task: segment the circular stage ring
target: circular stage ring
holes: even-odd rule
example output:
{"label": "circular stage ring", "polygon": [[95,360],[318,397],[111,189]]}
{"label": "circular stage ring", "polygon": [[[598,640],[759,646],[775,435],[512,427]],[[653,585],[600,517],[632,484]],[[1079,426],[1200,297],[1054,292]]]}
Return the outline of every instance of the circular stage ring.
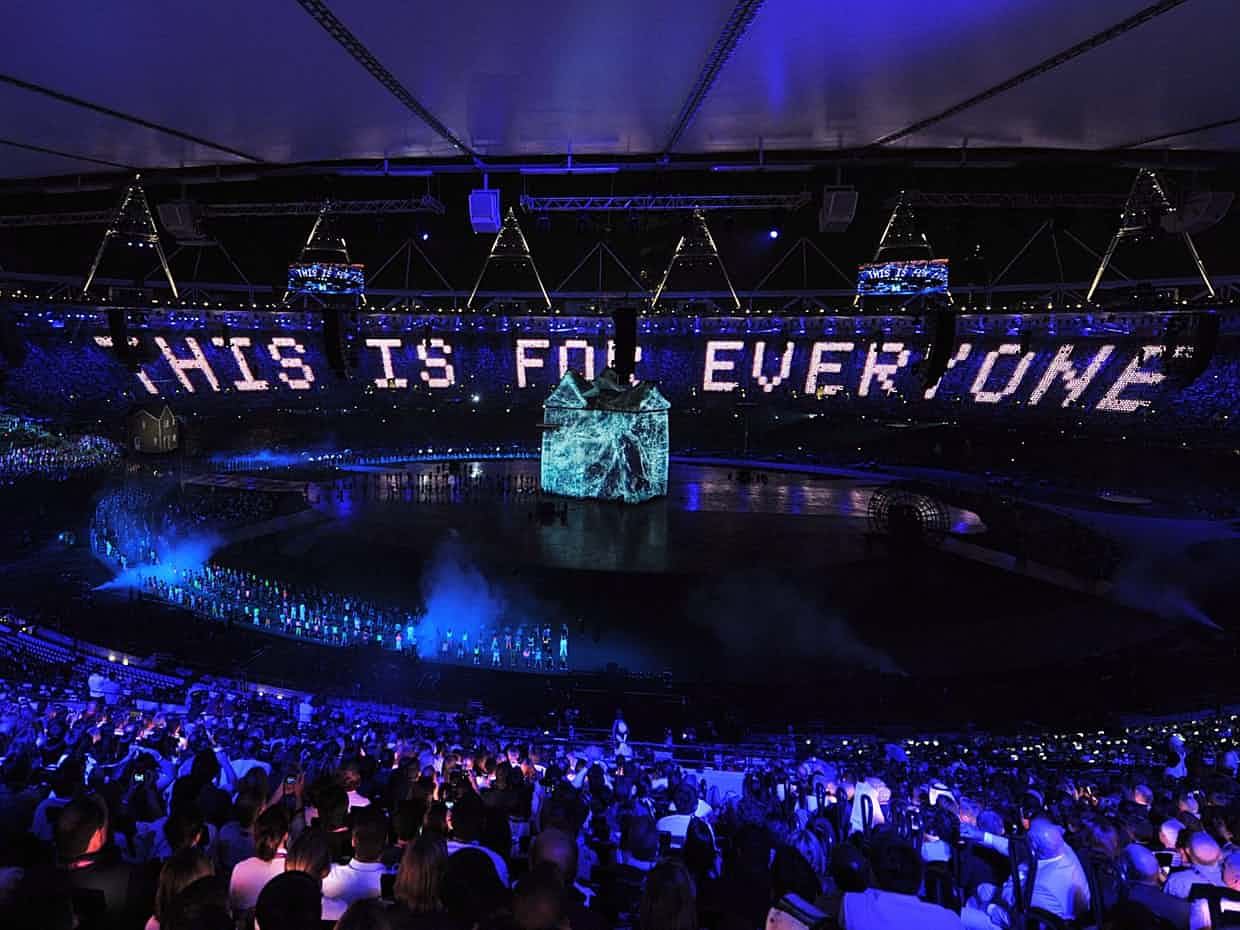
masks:
{"label": "circular stage ring", "polygon": [[940,545],[950,529],[950,518],[946,505],[919,487],[892,483],[875,489],[867,506],[867,520],[871,532],[905,544]]}

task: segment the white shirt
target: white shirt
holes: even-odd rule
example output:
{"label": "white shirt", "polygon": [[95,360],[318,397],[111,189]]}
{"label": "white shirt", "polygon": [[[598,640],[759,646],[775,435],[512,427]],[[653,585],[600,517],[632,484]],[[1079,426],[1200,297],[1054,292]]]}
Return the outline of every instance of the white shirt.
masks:
{"label": "white shirt", "polygon": [[282,849],[271,862],[266,862],[256,856],[246,859],[234,866],[229,887],[229,903],[234,912],[253,909],[256,905],[259,894],[268,882],[283,872],[285,867],[285,855]]}
{"label": "white shirt", "polygon": [[[688,825],[693,816],[701,820],[703,815],[696,813],[694,815],[670,814],[658,820],[656,826],[657,830],[661,833],[665,832],[670,834],[672,848],[679,849],[683,846],[687,833]],[[711,810],[710,806],[699,800],[698,811],[705,807],[707,813]],[[706,825],[713,838],[713,830],[708,822],[703,821]]]}
{"label": "white shirt", "polygon": [[342,916],[347,909],[347,903],[324,895],[322,899],[321,916],[322,921],[336,921]]}
{"label": "white shirt", "polygon": [[510,884],[507,865],[503,857],[492,850],[477,843],[461,843],[455,840],[450,840],[447,844],[447,849],[449,856],[463,849],[476,849],[482,851],[492,860],[501,883],[508,888]]}
{"label": "white shirt", "polygon": [[34,813],[30,832],[39,840],[50,843],[54,838],[53,827],[49,815],[49,810],[66,807],[71,799],[65,798],[60,798],[53,790],[49,796],[39,803]]}
{"label": "white shirt", "polygon": [[1171,874],[1167,879],[1163,887],[1164,892],[1182,899],[1188,899],[1193,884],[1204,884],[1222,887],[1225,883],[1222,878],[1220,866],[1206,866],[1194,864],[1188,868]]}
{"label": "white shirt", "polygon": [[[1087,913],[1090,905],[1090,892],[1087,880],[1078,859],[1066,851],[1054,858],[1038,860],[1031,900],[1031,907],[1039,907],[1065,920],[1072,920]],[[1003,887],[1003,898],[1010,906],[1014,901],[1013,886],[1010,877]]]}
{"label": "white shirt", "polygon": [[384,872],[384,865],[380,862],[367,863],[353,858],[345,865],[333,864],[329,875],[324,879],[322,887],[324,897],[336,899],[345,902],[346,906],[358,900],[370,898],[379,898],[381,894],[381,877]]}
{"label": "white shirt", "polygon": [[863,832],[864,828],[864,814],[863,797],[870,797],[872,804],[872,817],[871,826],[876,827],[885,823],[885,818],[879,802],[878,790],[866,782],[856,784],[850,818],[850,833]]}
{"label": "white shirt", "polygon": [[1240,754],[1235,750],[1229,750],[1224,754],[1223,761],[1223,767],[1234,774],[1240,767]]}
{"label": "white shirt", "polygon": [[691,815],[681,814],[670,814],[658,820],[656,826],[659,833],[670,833],[672,848],[681,848],[686,837],[688,825],[691,819]]}
{"label": "white shirt", "polygon": [[256,759],[232,760],[232,766],[235,777],[238,780],[242,779],[251,769],[260,768],[270,776],[270,764]]}
{"label": "white shirt", "polygon": [[912,895],[870,889],[864,892],[844,894],[839,923],[846,930],[935,930],[960,930],[963,926],[960,916],[945,908],[924,902]]}
{"label": "white shirt", "polygon": [[370,801],[355,790],[350,789],[348,793],[349,810],[356,808],[366,807],[370,805]]}

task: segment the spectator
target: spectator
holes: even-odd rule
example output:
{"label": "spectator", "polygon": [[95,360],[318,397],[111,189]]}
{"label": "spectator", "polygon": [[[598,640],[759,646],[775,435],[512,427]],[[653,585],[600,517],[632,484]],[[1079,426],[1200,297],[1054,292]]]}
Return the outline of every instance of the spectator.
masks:
{"label": "spectator", "polygon": [[1223,863],[1222,872],[1223,884],[1229,889],[1233,891],[1240,892],[1240,852],[1233,852],[1226,857]]}
{"label": "spectator", "polygon": [[546,863],[534,867],[519,882],[513,897],[512,919],[518,930],[551,930],[566,923],[570,926],[576,926],[563,916],[564,886],[554,865]]}
{"label": "spectator", "polygon": [[648,874],[640,907],[638,927],[642,930],[698,930],[696,895],[692,879],[682,862],[674,859],[665,859],[656,865]]}
{"label": "spectator", "polygon": [[798,851],[789,845],[782,845],[776,850],[771,867],[771,892],[772,904],[791,893],[812,904],[821,896],[822,888],[817,876],[812,867]]}
{"label": "spectator", "polygon": [[691,781],[686,780],[680,782],[672,792],[672,806],[674,812],[660,819],[657,824],[658,831],[670,835],[672,849],[678,849],[683,846],[689,822],[695,815],[698,805],[698,793]]}
{"label": "spectator", "polygon": [[178,852],[165,861],[160,871],[158,889],[155,897],[154,914],[146,923],[145,930],[166,930],[167,919],[173,899],[187,887],[201,878],[214,875],[214,870],[208,857],[195,847]]}
{"label": "spectator", "polygon": [[496,872],[493,859],[483,849],[464,847],[448,856],[441,886],[441,894],[448,917],[457,923],[471,927],[507,909],[511,904],[509,890],[500,880]]}
{"label": "spectator", "polygon": [[[1085,913],[1090,903],[1090,889],[1083,870],[1075,855],[1064,841],[1062,828],[1045,818],[1037,817],[1030,822],[1028,837],[1032,853],[1037,858],[1030,906],[1040,908],[1064,920],[1073,920]],[[999,900],[995,899],[993,887],[979,886],[975,901],[962,915],[966,927],[1007,926],[1008,912],[1015,904],[1013,883],[1010,877],[1003,887]]]}
{"label": "spectator", "polygon": [[341,768],[341,785],[347,793],[348,811],[371,805],[371,801],[357,792],[362,783],[362,773],[360,764],[356,761],[350,761]]}
{"label": "spectator", "polygon": [[916,897],[922,881],[923,865],[919,852],[907,843],[885,839],[876,849],[874,866],[878,888],[844,894],[840,912],[840,925],[843,930],[898,930],[915,927],[930,930],[948,930],[961,927],[961,918],[947,909],[920,901]]}
{"label": "spectator", "polygon": [[84,766],[79,759],[64,759],[50,778],[51,790],[48,796],[35,809],[31,829],[31,833],[38,839],[49,844],[53,838],[53,818],[80,792],[84,777]]}
{"label": "spectator", "polygon": [[227,906],[227,889],[222,880],[215,875],[206,875],[195,880],[171,898],[165,908],[161,930],[231,930],[236,927]]}
{"label": "spectator", "polygon": [[476,793],[467,790],[455,803],[450,812],[451,839],[446,843],[450,858],[463,849],[476,849],[486,854],[491,860],[500,882],[504,885],[509,885],[507,864],[501,854],[482,845],[480,841],[483,834],[484,826],[485,808]]}
{"label": "spectator", "polygon": [[689,821],[682,849],[682,857],[695,883],[695,887],[700,889],[717,877],[719,869],[718,853],[714,835],[706,821],[694,817]]}
{"label": "spectator", "polygon": [[[561,889],[562,902],[557,910],[571,925],[579,930],[591,930],[605,927],[605,923],[596,913],[588,910],[589,898],[576,884],[578,859],[578,846],[574,837],[562,830],[548,829],[539,834],[531,845],[529,858],[531,871],[536,871],[546,866],[552,867]],[[545,882],[540,888],[546,890]]]}
{"label": "spectator", "polygon": [[789,838],[789,845],[802,855],[816,876],[820,885],[827,879],[827,857],[821,839],[811,829],[800,829]]}
{"label": "spectator", "polygon": [[320,882],[308,874],[298,870],[289,870],[273,879],[263,888],[258,898],[255,911],[255,930],[310,930],[319,926],[322,910]]}
{"label": "spectator", "polygon": [[1222,886],[1224,882],[1220,866],[1220,848],[1213,838],[1202,831],[1190,834],[1187,845],[1187,867],[1170,875],[1164,886],[1164,891],[1168,894],[1181,899],[1189,898],[1192,887],[1197,884],[1216,886]]}
{"label": "spectator", "polygon": [[342,901],[348,905],[358,900],[381,897],[380,877],[385,870],[381,860],[387,833],[387,822],[382,812],[367,806],[357,808],[353,816],[352,838],[353,855],[346,865],[333,864],[330,873],[324,880],[324,896]]}
{"label": "spectator", "polygon": [[336,924],[334,930],[394,930],[394,924],[387,910],[380,901],[369,899],[363,899],[352,903]]}
{"label": "spectator", "polygon": [[350,829],[347,822],[349,809],[347,792],[334,784],[320,785],[316,793],[316,817],[313,825],[323,833],[328,841],[333,862],[346,862],[352,855],[352,839]]}
{"label": "spectator", "polygon": [[654,820],[647,815],[639,814],[626,817],[621,833],[617,867],[601,876],[599,908],[601,914],[618,930],[634,926],[639,918],[639,910],[647,874],[656,866],[659,850],[659,837]]}
{"label": "spectator", "polygon": [[329,897],[323,893],[323,883],[330,873],[332,867],[331,846],[325,834],[316,827],[304,832],[293,845],[285,861],[285,872],[303,872],[316,880],[321,901],[321,919],[326,920],[336,920],[341,916],[346,908],[346,903]]}
{"label": "spectator", "polygon": [[233,816],[220,830],[216,839],[215,850],[216,865],[220,875],[227,877],[238,863],[255,855],[256,845],[253,833],[256,820],[264,806],[265,798],[256,794],[239,794],[233,806]]}
{"label": "spectator", "polygon": [[1181,853],[1179,849],[1180,837],[1186,830],[1184,823],[1177,819],[1171,818],[1162,822],[1157,833],[1157,840],[1160,847],[1159,851],[1168,854],[1164,857],[1170,868],[1178,868],[1183,865]]}
{"label": "spectator", "polygon": [[1120,869],[1123,880],[1122,899],[1134,907],[1143,909],[1150,919],[1163,919],[1176,928],[1188,928],[1190,907],[1187,902],[1163,892],[1160,883],[1160,867],[1152,852],[1143,846],[1134,843],[1125,848],[1120,858]]}
{"label": "spectator", "polygon": [[412,928],[435,922],[424,915],[437,915],[445,909],[440,890],[448,857],[446,842],[435,834],[425,834],[405,848],[394,883],[393,894],[398,910],[404,910],[396,922],[403,928]]}
{"label": "spectator", "polygon": [[276,805],[266,809],[256,820],[254,833],[255,855],[238,863],[232,870],[229,889],[229,900],[233,910],[239,912],[252,910],[256,905],[258,897],[265,885],[284,871],[289,818],[287,813],[282,805]]}

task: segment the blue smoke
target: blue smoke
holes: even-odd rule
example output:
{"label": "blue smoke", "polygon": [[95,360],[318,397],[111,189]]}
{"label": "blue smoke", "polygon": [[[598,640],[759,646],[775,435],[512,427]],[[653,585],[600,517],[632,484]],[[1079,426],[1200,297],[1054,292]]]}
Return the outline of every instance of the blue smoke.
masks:
{"label": "blue smoke", "polygon": [[112,580],[96,587],[101,591],[144,587],[148,580],[152,578],[174,583],[180,572],[200,570],[223,543],[219,538],[209,533],[182,539],[170,539],[160,536],[155,542],[155,548],[158,558],[158,563],[143,563],[129,567]]}
{"label": "blue smoke", "polygon": [[244,469],[270,469],[300,465],[307,461],[309,453],[304,451],[297,453],[277,453],[266,449],[255,452],[240,454],[221,453],[212,456],[210,460],[215,465],[227,465],[231,470]]}
{"label": "blue smoke", "polygon": [[1112,580],[1111,597],[1120,604],[1146,611],[1173,622],[1191,622],[1217,630],[1222,628],[1197,606],[1185,588],[1187,573],[1173,569],[1189,567],[1183,563],[1168,564],[1169,559],[1160,564],[1145,559],[1128,562],[1117,571]]}
{"label": "blue smoke", "polygon": [[482,644],[484,653],[488,651],[490,631],[499,625],[507,607],[508,599],[500,589],[485,578],[459,541],[449,539],[439,546],[423,575],[422,586],[426,613],[418,627],[418,648],[421,655],[428,657],[436,655],[441,637],[451,629],[454,643],[459,642],[462,633],[468,633],[470,648],[486,633],[487,639]]}

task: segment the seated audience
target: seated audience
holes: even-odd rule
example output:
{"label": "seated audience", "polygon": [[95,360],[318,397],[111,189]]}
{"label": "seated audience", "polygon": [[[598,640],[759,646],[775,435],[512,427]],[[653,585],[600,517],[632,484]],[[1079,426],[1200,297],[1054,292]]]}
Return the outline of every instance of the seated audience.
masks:
{"label": "seated audience", "polygon": [[155,899],[154,914],[146,923],[145,930],[160,930],[166,926],[168,913],[174,898],[190,885],[201,878],[214,875],[214,868],[206,855],[196,848],[190,848],[178,852],[165,861],[160,871],[158,888]]}
{"label": "seated audience", "polygon": [[1167,894],[1183,899],[1188,899],[1194,885],[1219,886],[1224,884],[1220,864],[1221,853],[1217,842],[1203,831],[1190,834],[1187,844],[1187,864],[1185,868],[1171,873],[1165,883],[1164,890]]}
{"label": "seated audience", "polygon": [[385,871],[381,858],[387,834],[387,822],[382,812],[367,805],[356,809],[353,815],[352,838],[354,854],[346,864],[333,864],[323,884],[323,896],[341,901],[347,905],[362,899],[380,897],[380,877]]}
{"label": "seated audience", "polygon": [[875,851],[874,870],[878,887],[844,894],[840,910],[839,922],[842,930],[893,930],[916,927],[928,930],[959,930],[962,918],[947,909],[921,901],[917,897],[922,882],[923,866],[920,854],[911,845],[894,839],[883,839]]}
{"label": "seated audience", "polygon": [[286,852],[285,847],[288,837],[289,817],[283,805],[273,805],[261,813],[256,821],[254,831],[255,855],[241,861],[232,870],[229,887],[229,902],[234,910],[240,912],[252,910],[255,906],[259,895],[266,883],[284,871]]}

